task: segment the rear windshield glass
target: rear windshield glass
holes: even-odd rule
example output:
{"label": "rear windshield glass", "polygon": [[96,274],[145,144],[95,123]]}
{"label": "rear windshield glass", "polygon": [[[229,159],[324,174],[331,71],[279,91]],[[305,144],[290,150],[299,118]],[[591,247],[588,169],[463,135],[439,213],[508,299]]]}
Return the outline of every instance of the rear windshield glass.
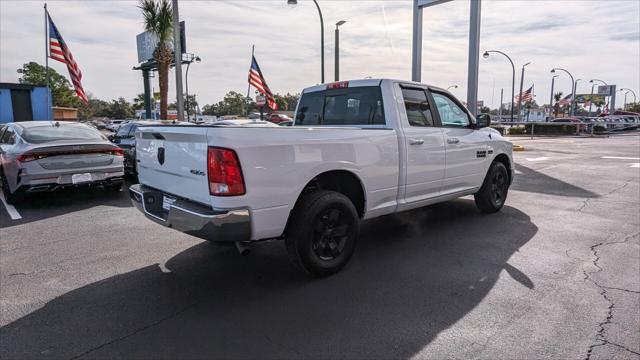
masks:
{"label": "rear windshield glass", "polygon": [[345,125],[349,126],[370,125],[384,125],[385,123],[382,99],[380,89],[377,85],[370,87],[361,87],[337,89],[328,90],[303,94],[299,104],[295,119],[296,119],[296,125],[319,125],[334,126]]}
{"label": "rear windshield glass", "polygon": [[81,124],[60,124],[60,126],[41,126],[25,128],[21,136],[27,143],[41,143],[57,141],[76,140],[101,140],[105,138],[100,132],[85,125]]}

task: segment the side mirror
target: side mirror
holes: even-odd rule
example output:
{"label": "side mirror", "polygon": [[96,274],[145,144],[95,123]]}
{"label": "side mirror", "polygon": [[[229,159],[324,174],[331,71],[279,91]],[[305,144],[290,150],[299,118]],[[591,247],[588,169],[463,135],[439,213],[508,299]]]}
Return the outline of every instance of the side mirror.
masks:
{"label": "side mirror", "polygon": [[476,127],[478,128],[482,128],[489,127],[491,124],[491,119],[489,114],[479,114],[476,118]]}

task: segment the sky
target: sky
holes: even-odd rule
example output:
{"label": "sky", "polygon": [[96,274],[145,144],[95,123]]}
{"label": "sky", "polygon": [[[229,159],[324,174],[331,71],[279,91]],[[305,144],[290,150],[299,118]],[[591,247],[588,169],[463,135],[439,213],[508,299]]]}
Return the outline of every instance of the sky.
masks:
{"label": "sky", "polygon": [[[599,79],[622,88],[630,88],[640,96],[640,0],[604,1],[482,0],[480,51],[499,50],[511,55],[516,67],[516,95],[519,87],[521,66],[528,61],[523,86],[525,90],[533,84],[537,103],[549,103],[552,67],[561,67],[571,72],[578,81],[577,93],[590,93],[590,79]],[[320,82],[320,25],[317,11],[311,0],[300,0],[297,7],[289,7],[284,0],[258,0],[226,1],[180,0],[180,18],[186,22],[187,51],[199,55],[203,62],[193,64],[189,72],[189,92],[196,95],[201,105],[217,102],[230,90],[246,93],[251,46],[255,44],[255,55],[272,91],[282,93],[295,93]],[[122,96],[129,100],[143,91],[142,74],[131,69],[137,65],[136,35],[143,31],[143,21],[136,1],[58,0],[47,3],[52,18],[67,43],[83,73],[83,87],[94,97],[107,100]],[[340,20],[348,21],[340,29],[340,64],[341,80],[369,77],[411,80],[412,0],[318,0],[325,18],[325,70],[327,82],[334,79],[334,24]],[[469,0],[455,0],[424,10],[422,82],[442,87],[459,86],[451,91],[462,100],[466,100],[469,17]],[[18,82],[17,69],[30,60],[44,64],[44,38],[43,1],[19,0],[0,0],[0,82]],[[510,98],[512,70],[509,62],[502,55],[494,54],[487,59],[480,58],[478,99],[495,109],[500,102],[500,91],[504,88],[504,103]],[[555,91],[571,92],[571,79],[562,72],[556,79]],[[64,75],[69,75],[64,64],[50,60],[51,66]],[[170,98],[175,99],[175,75],[170,75]],[[618,93],[617,105],[622,106],[623,93]],[[158,89],[157,77],[152,80],[153,88]]]}

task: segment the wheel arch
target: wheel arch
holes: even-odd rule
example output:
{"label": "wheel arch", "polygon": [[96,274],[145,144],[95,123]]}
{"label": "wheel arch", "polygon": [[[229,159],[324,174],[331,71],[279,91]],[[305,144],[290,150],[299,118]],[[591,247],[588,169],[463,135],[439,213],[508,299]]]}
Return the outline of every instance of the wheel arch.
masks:
{"label": "wheel arch", "polygon": [[360,218],[364,217],[366,210],[366,192],[364,184],[358,176],[352,171],[341,169],[329,170],[318,174],[308,181],[299,193],[293,207],[289,213],[285,229],[285,234],[294,213],[300,201],[306,192],[318,189],[335,191],[344,195],[352,202]]}
{"label": "wheel arch", "polygon": [[496,155],[492,163],[495,162],[499,162],[501,163],[506,167],[508,171],[509,183],[513,183],[513,166],[509,157],[505,153],[501,153],[497,155]]}

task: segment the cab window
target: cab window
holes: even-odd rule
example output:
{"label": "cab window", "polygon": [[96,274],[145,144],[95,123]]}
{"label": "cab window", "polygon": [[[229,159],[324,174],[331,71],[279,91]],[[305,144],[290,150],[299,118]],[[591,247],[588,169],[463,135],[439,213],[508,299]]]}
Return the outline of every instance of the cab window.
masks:
{"label": "cab window", "polygon": [[410,126],[418,126],[422,127],[431,126],[435,126],[425,91],[423,89],[415,88],[404,88],[403,86],[402,90],[407,117]]}
{"label": "cab window", "polygon": [[295,125],[359,126],[374,125],[385,125],[385,119],[380,86],[367,86],[365,87],[358,87],[334,89],[304,93],[300,100],[295,118]]}
{"label": "cab window", "polygon": [[434,92],[432,95],[443,126],[458,127],[466,127],[470,125],[469,117],[464,109],[460,106],[452,99],[446,95]]}

